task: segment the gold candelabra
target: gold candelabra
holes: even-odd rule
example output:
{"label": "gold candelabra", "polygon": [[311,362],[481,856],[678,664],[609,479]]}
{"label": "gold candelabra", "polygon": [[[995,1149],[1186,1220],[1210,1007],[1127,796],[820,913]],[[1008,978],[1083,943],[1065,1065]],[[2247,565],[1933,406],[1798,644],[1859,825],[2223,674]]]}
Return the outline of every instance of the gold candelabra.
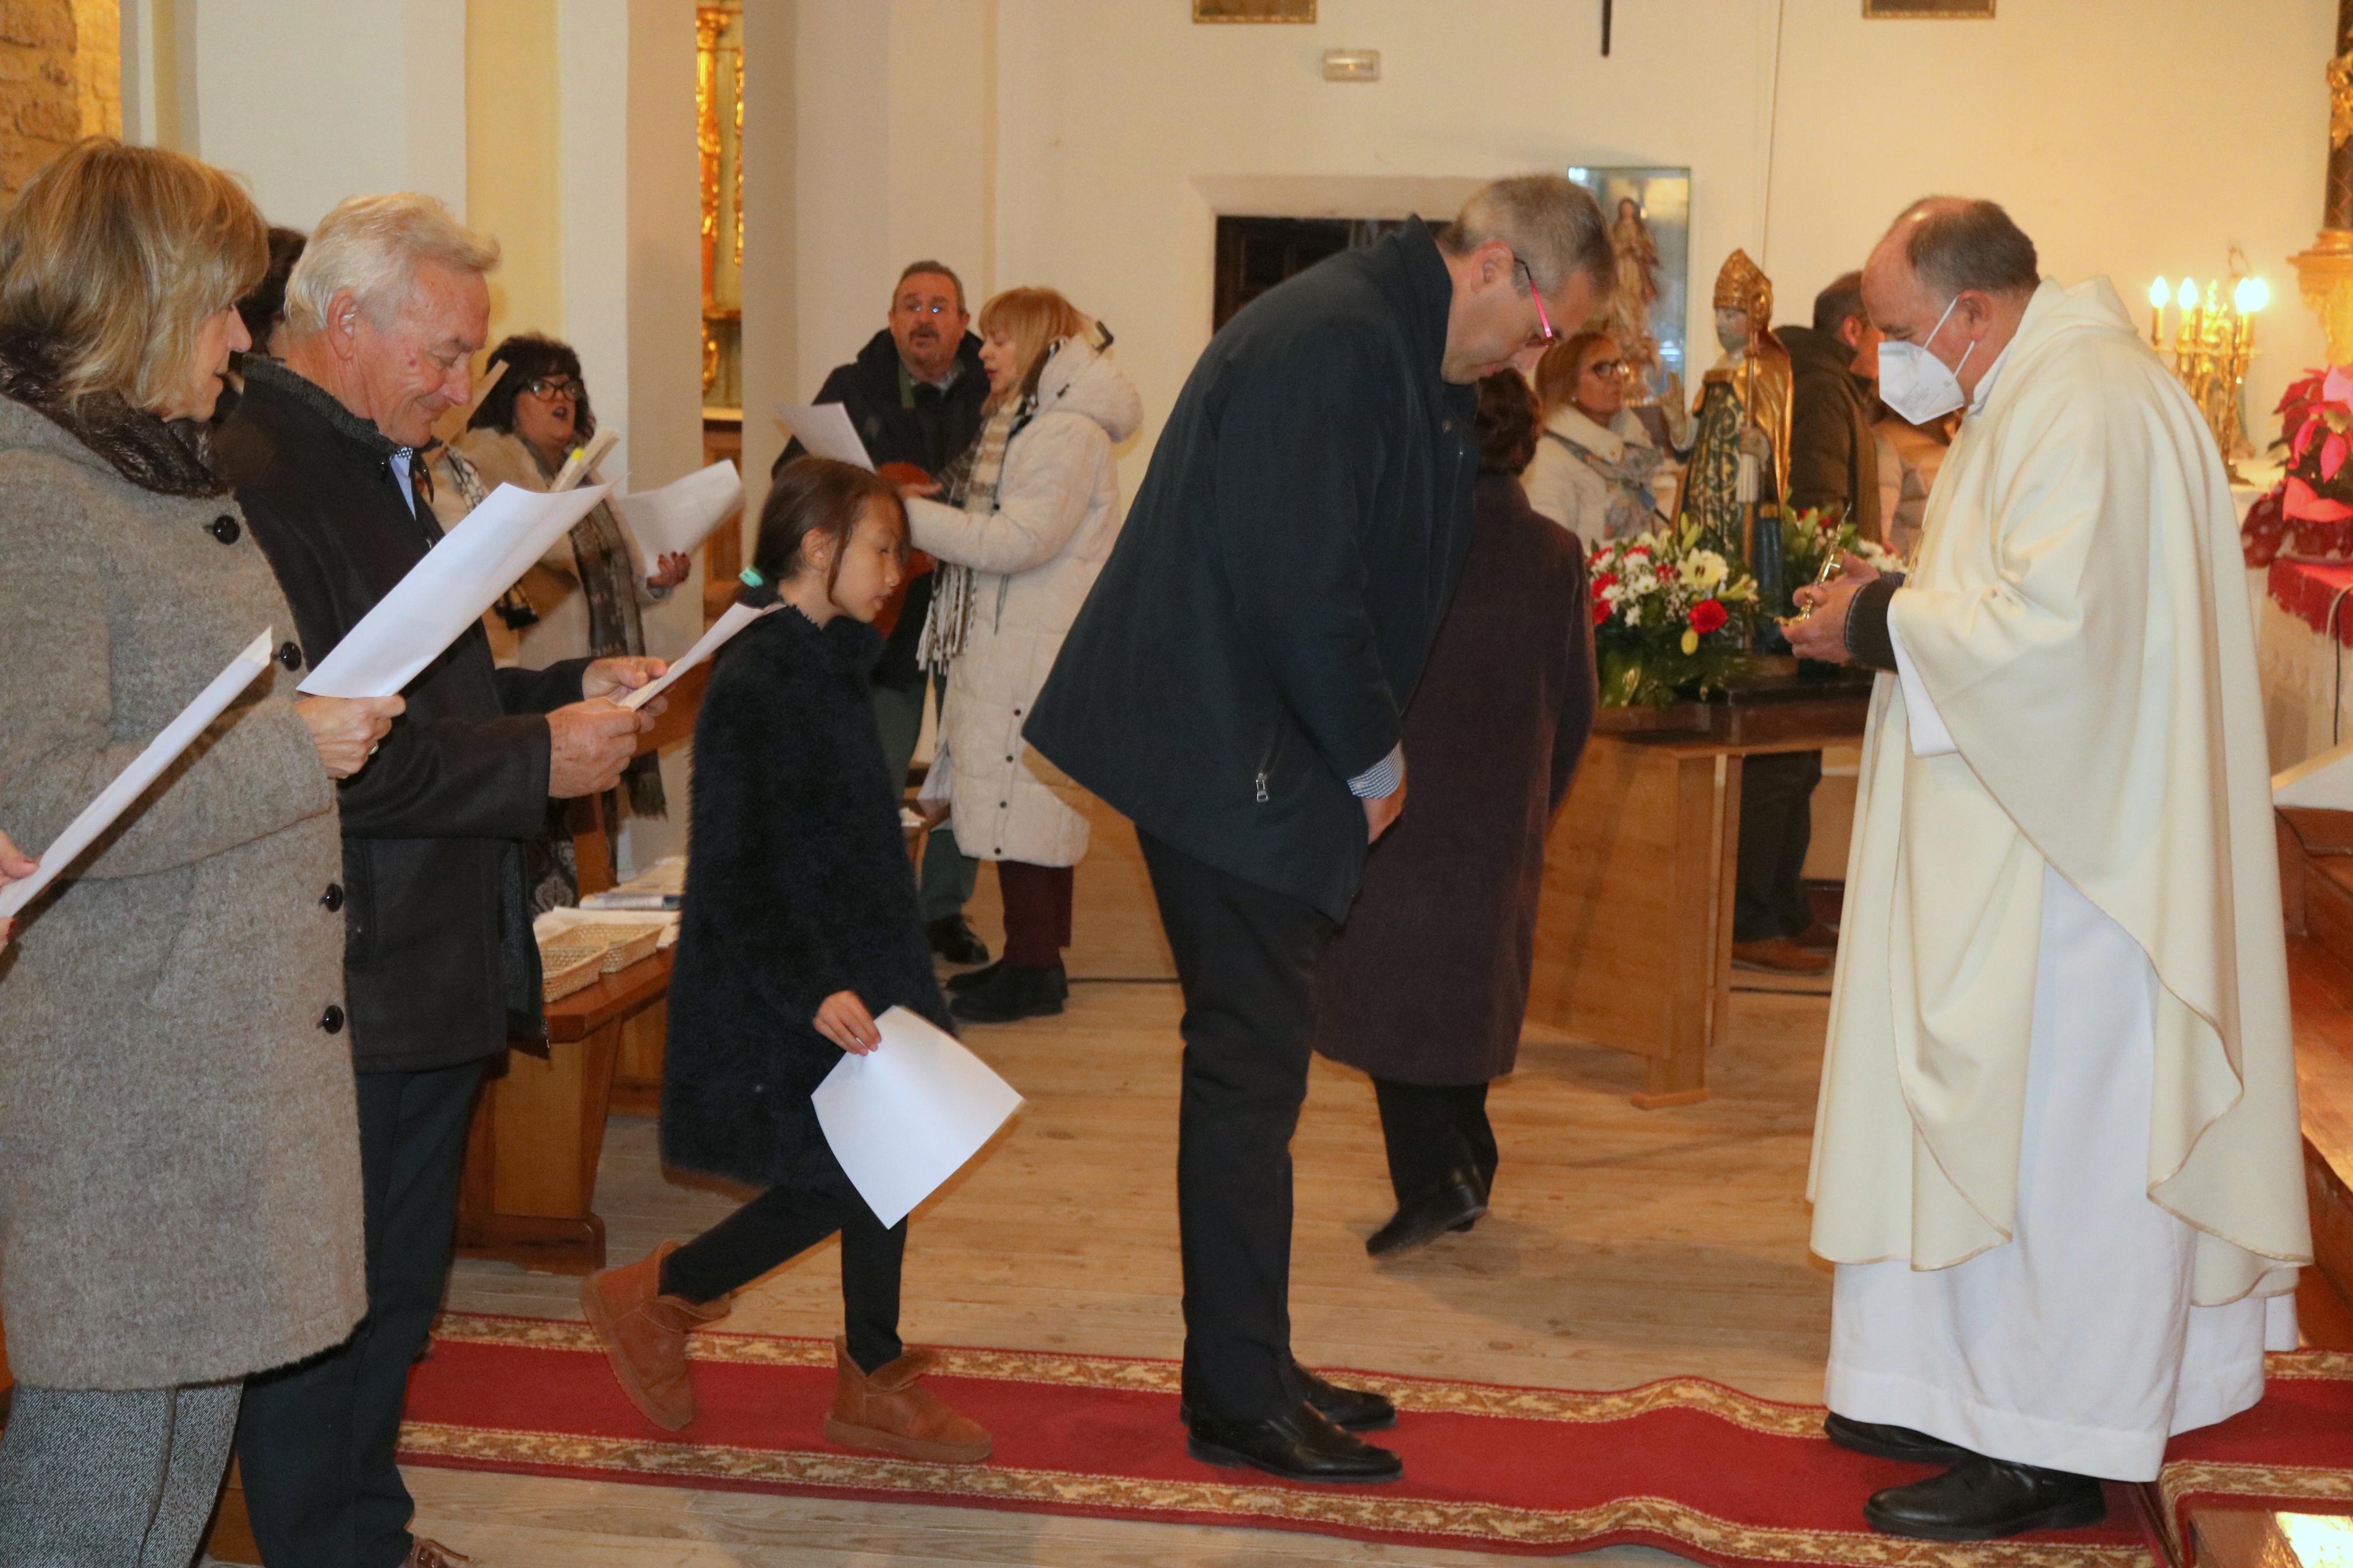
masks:
{"label": "gold candelabra", "polygon": [[2232,482],[2244,482],[2236,466],[2240,458],[2253,455],[2244,433],[2242,411],[2243,384],[2254,351],[2256,316],[2268,302],[2268,287],[2261,278],[2243,274],[2236,276],[2226,307],[2219,282],[2210,280],[2201,293],[2194,279],[2183,278],[2176,292],[2162,277],[2153,281],[2149,290],[2152,350],[2164,353],[2164,313],[2168,301],[2177,308],[2178,322],[2172,347],[2173,373],[2195,402],[2215,438]]}

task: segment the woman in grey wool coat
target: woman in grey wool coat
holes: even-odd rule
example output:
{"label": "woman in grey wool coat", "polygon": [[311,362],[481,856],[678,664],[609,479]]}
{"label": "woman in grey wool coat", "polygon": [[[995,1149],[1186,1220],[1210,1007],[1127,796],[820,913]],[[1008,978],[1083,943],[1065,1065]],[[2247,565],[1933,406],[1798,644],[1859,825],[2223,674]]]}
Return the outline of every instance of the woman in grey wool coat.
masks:
{"label": "woman in grey wool coat", "polygon": [[[279,660],[25,917],[0,964],[0,1300],[17,1389],[0,1451],[0,1560],[13,1565],[103,1563],[180,1568],[192,1558],[225,1468],[244,1375],[323,1351],[349,1333],[365,1305],[354,1091],[342,1027],[342,858],[332,780],[357,772],[403,703],[299,697],[300,649],[285,640]],[[264,627],[290,639],[294,622],[268,563],[205,460],[203,432],[230,353],[248,345],[234,303],[263,273],[266,226],[235,181],[184,155],[93,138],[37,174],[0,221],[0,628],[26,668],[0,688],[0,829],[37,852]]]}

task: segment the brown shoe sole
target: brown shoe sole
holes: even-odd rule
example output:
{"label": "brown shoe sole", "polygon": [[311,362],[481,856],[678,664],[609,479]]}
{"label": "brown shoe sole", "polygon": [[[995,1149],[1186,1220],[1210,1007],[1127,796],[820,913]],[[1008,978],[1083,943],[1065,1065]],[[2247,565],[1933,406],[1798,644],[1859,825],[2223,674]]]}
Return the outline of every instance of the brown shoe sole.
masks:
{"label": "brown shoe sole", "polygon": [[678,1432],[692,1423],[696,1414],[690,1384],[687,1408],[681,1416],[658,1408],[640,1387],[618,1349],[619,1339],[603,1295],[594,1289],[595,1274],[583,1280],[580,1297],[586,1318],[596,1335],[622,1391],[647,1419],[666,1430]]}
{"label": "brown shoe sole", "polygon": [[959,1445],[922,1440],[848,1424],[828,1415],[823,1425],[827,1440],[841,1446],[891,1453],[907,1458],[937,1463],[968,1464],[985,1461],[993,1451],[993,1440],[984,1437],[978,1445]]}

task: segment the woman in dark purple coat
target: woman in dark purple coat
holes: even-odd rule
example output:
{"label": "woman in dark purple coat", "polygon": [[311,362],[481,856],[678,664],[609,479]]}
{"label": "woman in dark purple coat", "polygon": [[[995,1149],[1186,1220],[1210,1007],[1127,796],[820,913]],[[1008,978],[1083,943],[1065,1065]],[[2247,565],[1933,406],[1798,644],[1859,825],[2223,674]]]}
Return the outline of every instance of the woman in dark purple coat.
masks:
{"label": "woman in dark purple coat", "polygon": [[1316,1049],[1373,1077],[1398,1212],[1366,1243],[1375,1257],[1403,1251],[1472,1224],[1485,1212],[1498,1156],[1484,1109],[1489,1081],[1512,1070],[1525,1006],[1546,832],[1589,734],[1597,697],[1585,563],[1577,537],[1531,510],[1516,477],[1532,457],[1538,426],[1532,395],[1518,374],[1504,372],[1480,383],[1477,425],[1481,451],[1475,531],[1454,597],[1404,721],[1404,750],[1411,763],[1409,807],[1373,852],[1350,918],[1317,970]]}

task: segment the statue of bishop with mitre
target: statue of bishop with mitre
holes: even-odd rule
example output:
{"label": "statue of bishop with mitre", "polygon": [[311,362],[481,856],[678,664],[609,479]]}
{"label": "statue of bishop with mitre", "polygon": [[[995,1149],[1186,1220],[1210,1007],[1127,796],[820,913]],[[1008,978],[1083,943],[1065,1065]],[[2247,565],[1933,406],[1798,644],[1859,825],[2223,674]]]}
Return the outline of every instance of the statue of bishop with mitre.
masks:
{"label": "statue of bishop with mitre", "polygon": [[[1742,503],[1754,500],[1781,500],[1788,468],[1793,378],[1789,355],[1770,329],[1772,283],[1742,249],[1735,249],[1719,272],[1714,296],[1715,327],[1725,355],[1705,373],[1694,410],[1696,431],[1692,457],[1678,499],[1676,522],[1687,534],[1695,525],[1698,543],[1749,565]],[[1752,489],[1744,496],[1739,477],[1745,454],[1755,475]]]}

